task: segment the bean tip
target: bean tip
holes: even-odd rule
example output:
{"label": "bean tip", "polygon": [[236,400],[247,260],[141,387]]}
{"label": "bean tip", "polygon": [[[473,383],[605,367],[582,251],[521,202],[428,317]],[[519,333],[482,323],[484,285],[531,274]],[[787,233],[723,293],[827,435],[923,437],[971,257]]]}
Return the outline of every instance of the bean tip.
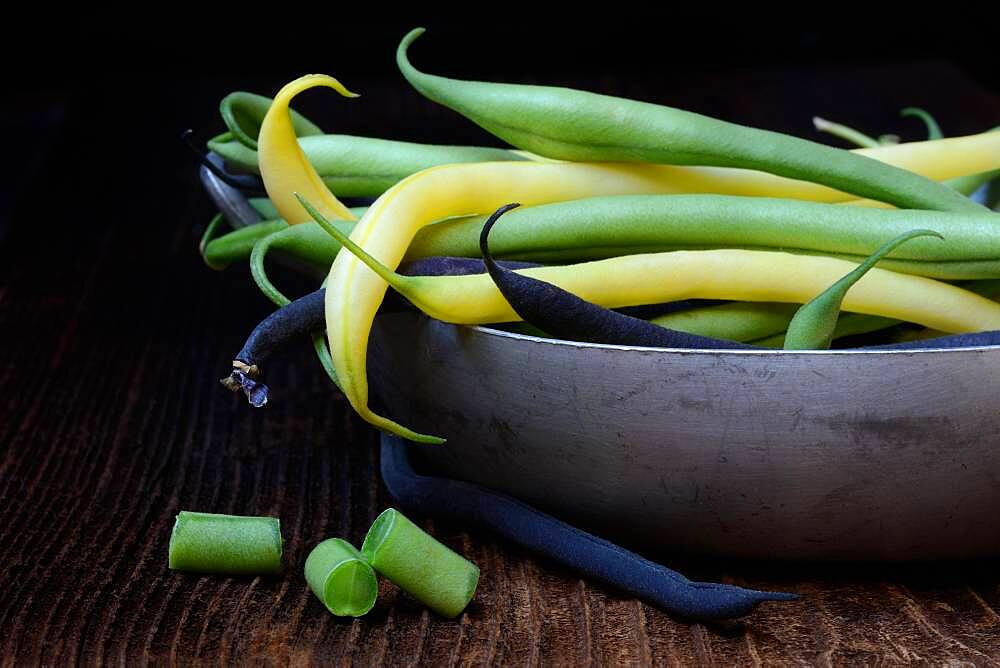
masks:
{"label": "bean tip", "polygon": [[489,252],[488,245],[488,236],[493,226],[504,213],[520,206],[520,203],[513,202],[503,205],[491,214],[485,222],[481,231],[480,238],[480,247],[484,260],[488,263],[492,262],[492,257]]}
{"label": "bean tip", "polygon": [[260,408],[266,405],[269,399],[269,389],[267,385],[256,381],[247,373],[240,369],[233,369],[230,375],[220,380],[221,384],[232,392],[238,392],[242,390],[246,397],[249,404],[256,408]]}
{"label": "bean tip", "polygon": [[412,70],[412,66],[409,63],[407,56],[407,51],[411,44],[426,31],[424,27],[418,27],[409,31],[401,40],[396,52],[397,63],[404,72],[404,74],[408,71]]}

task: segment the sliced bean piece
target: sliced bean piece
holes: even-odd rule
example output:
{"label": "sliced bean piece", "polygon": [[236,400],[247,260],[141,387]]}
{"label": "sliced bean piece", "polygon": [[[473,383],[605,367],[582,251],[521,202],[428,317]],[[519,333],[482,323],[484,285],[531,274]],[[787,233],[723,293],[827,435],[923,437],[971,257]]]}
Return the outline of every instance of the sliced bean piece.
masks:
{"label": "sliced bean piece", "polygon": [[238,574],[275,574],[281,571],[283,547],[279,519],[272,517],[238,516],[187,511],[180,511],[177,516],[170,539],[168,563],[169,569],[207,573]]}
{"label": "sliced bean piece", "polygon": [[306,560],[304,568],[305,577],[312,591],[333,615],[359,617],[370,611],[376,602],[378,590],[377,579],[373,570],[364,557],[353,545],[340,538],[331,538],[321,542],[311,551]]}
{"label": "sliced bean piece", "polygon": [[395,509],[389,508],[378,516],[366,536],[361,551],[373,568],[409,594],[442,616],[455,618],[464,610],[474,596],[481,573],[476,565],[432,537]]}

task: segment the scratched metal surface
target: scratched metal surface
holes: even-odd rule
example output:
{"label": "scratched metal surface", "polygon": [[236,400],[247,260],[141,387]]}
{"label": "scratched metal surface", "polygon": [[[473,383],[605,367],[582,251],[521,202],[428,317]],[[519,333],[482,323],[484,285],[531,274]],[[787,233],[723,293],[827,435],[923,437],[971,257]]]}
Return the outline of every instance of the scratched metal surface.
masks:
{"label": "scratched metal surface", "polygon": [[503,490],[605,533],[693,554],[757,558],[886,560],[990,556],[1000,553],[1000,447],[1000,349],[864,353],[706,352],[656,350],[554,342],[481,328],[456,327],[411,314],[383,315],[371,357],[373,382],[392,417],[449,439],[445,447],[421,446],[423,456],[448,474]]}

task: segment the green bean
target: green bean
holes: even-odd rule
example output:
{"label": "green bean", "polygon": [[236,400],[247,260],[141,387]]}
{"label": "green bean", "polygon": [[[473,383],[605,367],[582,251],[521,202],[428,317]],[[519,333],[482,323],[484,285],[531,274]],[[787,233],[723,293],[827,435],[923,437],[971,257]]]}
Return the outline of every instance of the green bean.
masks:
{"label": "green bean", "polygon": [[312,591],[333,615],[359,617],[370,611],[376,601],[378,590],[378,583],[374,572],[361,553],[352,545],[343,539],[333,538],[319,543],[310,553],[306,560],[304,569],[305,577]]}
{"label": "green bean", "polygon": [[[249,203],[260,215],[263,220],[276,220],[281,218],[276,208],[269,198],[265,197],[248,198]],[[360,208],[356,210],[363,212],[365,208]]]}
{"label": "green bean", "polygon": [[816,350],[828,349],[832,340],[843,300],[848,290],[852,287],[885,256],[895,248],[916,237],[929,236],[944,239],[942,235],[934,231],[917,229],[902,234],[885,243],[862,263],[827,289],[800,307],[789,324],[784,343],[784,350]]}
{"label": "green bean", "polygon": [[[833,333],[834,340],[844,337],[870,333],[903,324],[900,320],[856,313],[841,313]],[[785,330],[761,339],[750,341],[753,345],[770,348],[783,348],[785,343]]]}
{"label": "green bean", "polygon": [[[917,226],[946,234],[948,242],[936,245],[919,239],[891,254],[897,260],[940,263],[1000,260],[1000,219],[988,213],[961,214],[940,212],[836,206],[805,201],[716,195],[630,195],[593,198],[528,207],[510,212],[491,238],[491,246],[499,257],[542,262],[580,261],[641,252],[729,247],[744,248],[795,249],[803,252],[868,256],[886,236],[900,234]],[[408,248],[406,259],[437,255],[478,257],[477,245],[482,226],[481,218],[440,222],[422,229]]]}
{"label": "green bean", "polygon": [[474,597],[479,578],[478,567],[429,535],[395,509],[389,508],[378,516],[366,536],[361,551],[373,568],[409,594],[436,612],[446,617],[457,617]]}
{"label": "green bean", "polygon": [[[482,217],[448,220],[442,228],[436,226],[420,232],[410,251],[409,259],[438,255],[468,256],[477,254],[477,231],[472,228],[465,229],[461,225],[472,225],[472,220],[483,221]],[[218,263],[229,263],[250,257],[250,250],[244,242],[255,236],[266,236],[275,230],[277,211],[268,198],[249,198],[250,205],[267,221],[263,227],[247,226],[258,231],[239,234],[229,240],[228,234],[213,240],[214,226],[207,230],[201,246],[203,256],[214,255]],[[328,267],[340,246],[313,223],[306,223],[309,229],[277,239],[273,243],[319,267]],[[965,263],[947,262],[942,265],[934,263],[892,263],[883,265],[894,270],[945,279],[973,279],[1000,276],[1000,263]],[[632,252],[647,252],[648,248],[609,248],[558,252],[544,249],[538,256],[519,258],[543,261],[578,261],[582,259],[602,259],[611,255]],[[999,170],[954,178],[944,183],[964,194],[970,194],[1000,174]],[[265,277],[262,261],[257,267],[254,277],[272,300],[281,305],[286,302],[274,299],[279,294]],[[844,258],[861,260],[861,255],[841,254]],[[365,208],[351,208],[359,219]],[[497,256],[510,257],[500,248]],[[267,249],[262,249],[262,258]]]}
{"label": "green bean", "polygon": [[256,243],[260,240],[274,233],[287,228],[287,224],[282,221],[267,221],[234,230],[225,235],[214,239],[210,238],[210,233],[217,224],[214,218],[200,246],[203,258],[207,266],[216,270],[223,270],[233,263],[249,257]]}
{"label": "green bean", "polygon": [[851,127],[837,123],[815,116],[813,119],[814,128],[818,131],[827,133],[845,140],[859,147],[874,148],[880,146],[879,141]]}
{"label": "green bean", "polygon": [[[856,313],[841,313],[834,331],[833,339],[862,334],[866,334],[902,324],[904,321]],[[969,291],[990,299],[1000,298],[1000,280],[991,280],[979,280],[960,283],[959,286]],[[755,345],[764,347],[783,348],[785,336],[783,332],[765,338],[749,341]],[[928,330],[927,336],[934,336],[937,330]]]}
{"label": "green bean", "polygon": [[[884,259],[880,263],[881,267],[896,272],[948,281],[979,280],[995,279],[1000,276],[1000,260],[939,261],[925,261]],[[858,263],[862,262],[865,256],[860,255],[831,253],[830,257],[836,257]],[[803,254],[816,254],[811,251]]]}
{"label": "green bean", "polygon": [[170,569],[196,572],[238,574],[273,574],[281,571],[282,545],[279,519],[271,517],[250,517],[182,511],[177,516],[170,539],[168,565]]}
{"label": "green bean", "polygon": [[255,149],[249,148],[235,139],[234,134],[228,131],[209,139],[206,143],[209,150],[221,156],[229,167],[234,167],[240,171],[259,174],[259,169],[257,165],[257,153]]}
{"label": "green bean", "polygon": [[942,139],[944,136],[937,122],[931,114],[921,108],[915,107],[908,107],[901,110],[900,115],[903,117],[919,117],[924,123],[928,132],[928,140]]}
{"label": "green bean", "polygon": [[[729,339],[765,347],[781,348],[784,342],[784,334],[798,306],[790,304],[759,302],[734,302],[726,304],[695,308],[654,318],[650,321],[662,326],[704,336]],[[899,324],[899,320],[861,314],[843,313],[838,320],[834,338],[875,331]]]}
{"label": "green bean", "polygon": [[[777,249],[806,254],[828,254],[860,263],[884,238],[919,226],[947,235],[947,243],[937,245],[916,240],[883,261],[883,266],[895,271],[948,280],[1000,278],[1000,225],[989,214],[968,214],[841,207],[801,201],[714,195],[606,196],[540,206],[510,212],[504,226],[496,230],[492,244],[500,258],[545,262],[577,262],[621,255],[671,250],[731,247],[747,249]],[[207,243],[206,254],[212,254],[220,244],[227,258],[245,250],[245,241],[267,231],[275,234],[258,241],[251,259],[251,272],[263,291],[280,306],[287,302],[267,279],[263,261],[269,249],[280,248],[318,267],[329,267],[340,246],[312,222],[285,229],[275,222],[267,227],[252,226],[230,241],[231,233]],[[406,260],[435,256],[479,257],[478,238],[484,218],[467,216],[423,227],[407,251]],[[337,222],[342,232],[349,234],[353,223]]]}
{"label": "green bean", "polygon": [[[327,187],[339,197],[376,197],[407,176],[427,168],[443,164],[496,161],[522,161],[528,159],[522,153],[506,149],[466,146],[434,145],[346,135],[318,135],[299,138],[299,144]],[[236,141],[220,141],[216,138],[208,143],[209,148],[240,169],[259,174],[257,153]]]}
{"label": "green bean", "polygon": [[224,268],[224,266],[214,266],[206,256],[207,249],[216,240],[215,235],[219,227],[226,218],[220,213],[216,213],[213,217],[206,228],[199,242],[198,248],[201,255],[206,264],[211,268],[216,269]]}
{"label": "green bean", "polygon": [[994,170],[992,171],[958,177],[944,182],[950,187],[966,195],[971,195],[976,192],[979,188],[1000,176],[1000,170]]}
{"label": "green bean", "polygon": [[[282,222],[285,227],[259,240],[253,247],[250,257],[251,274],[259,289],[273,302],[280,307],[291,301],[274,286],[266,272],[265,258],[272,249],[287,251],[297,258],[320,268],[328,268],[340,249],[340,245],[313,222],[290,226]],[[349,235],[354,225],[353,221],[337,221],[333,223],[345,234]]]}
{"label": "green bean", "polygon": [[[920,226],[947,235],[947,243],[932,244],[917,239],[882,262],[886,269],[948,280],[1000,278],[1000,226],[990,214],[962,214],[833,206],[804,201],[713,195],[607,196],[539,206],[511,212],[491,242],[498,257],[541,262],[577,262],[630,254],[672,250],[729,247],[748,249],[777,249],[808,254],[828,254],[859,262],[886,237]],[[266,277],[263,261],[268,249],[278,247],[317,266],[330,266],[340,246],[312,222],[277,231],[275,239],[265,238],[251,257],[252,274],[269,297],[280,305],[287,303]],[[406,260],[435,256],[478,257],[482,216],[444,221],[421,229],[407,251]],[[352,223],[338,222],[339,228],[349,235]],[[228,235],[209,242],[210,249]]]}
{"label": "green bean", "polygon": [[[234,139],[247,148],[257,151],[257,139],[262,121],[272,103],[270,98],[247,92],[237,91],[225,96],[220,103],[220,113]],[[291,110],[292,123],[297,136],[302,137],[322,134],[322,130],[298,112]]]}
{"label": "green bean", "polygon": [[706,337],[725,339],[742,342],[748,342],[785,331],[797,307],[791,304],[764,302],[734,302],[723,304],[696,308],[675,312],[653,318],[649,321],[666,328]]}
{"label": "green bean", "polygon": [[908,208],[950,211],[983,212],[979,205],[932,180],[861,155],[787,135],[747,127],[668,107],[562,88],[460,81],[418,72],[407,59],[407,48],[424,31],[417,28],[404,37],[397,51],[397,62],[405,78],[422,94],[461,113],[495,135],[518,147],[546,157],[578,161],[622,161],[748,168],[825,185],[838,190]]}

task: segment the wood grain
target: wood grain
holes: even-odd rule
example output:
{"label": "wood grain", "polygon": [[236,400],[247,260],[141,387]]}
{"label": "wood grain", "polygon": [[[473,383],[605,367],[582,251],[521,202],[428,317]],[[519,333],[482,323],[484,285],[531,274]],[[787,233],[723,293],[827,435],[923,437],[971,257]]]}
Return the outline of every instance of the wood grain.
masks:
{"label": "wood grain", "polygon": [[[45,102],[65,105],[34,179],[19,196],[0,251],[0,571],[0,665],[236,663],[371,665],[727,665],[1000,663],[1000,580],[996,563],[834,566],[690,561],[670,554],[655,555],[696,578],[801,592],[801,603],[765,605],[744,621],[709,626],[685,623],[485,534],[417,517],[429,531],[482,566],[483,580],[472,606],[457,621],[438,618],[385,582],[375,610],[359,621],[334,618],[308,591],[300,570],[308,550],[323,537],[344,536],[358,545],[371,521],[389,502],[379,481],[377,437],[331,389],[305,345],[268,370],[275,397],[265,410],[255,411],[216,384],[243,336],[270,309],[251,287],[245,267],[217,274],[201,266],[193,244],[210,211],[170,133],[151,139],[146,151],[168,157],[156,176],[122,173],[106,200],[86,205],[89,197],[108,186],[100,168],[69,172],[62,168],[71,157],[99,152],[94,106],[107,88]],[[280,516],[285,537],[287,572],[280,577],[248,578],[184,575],[166,570],[166,550],[173,518],[179,509]],[[775,75],[761,73],[728,81],[736,92],[724,103],[695,86],[672,102],[735,115],[751,107],[755,95],[772,95],[774,108],[836,100],[799,73],[794,95]],[[998,101],[945,67],[931,65],[896,77],[899,91],[924,77],[941,83],[949,104],[965,105],[969,130],[987,126],[1000,115]],[[182,81],[158,99],[161,129],[197,122],[213,128],[214,99],[231,83],[209,80],[181,103]],[[884,72],[831,72],[830,86],[874,91]],[[441,129],[456,121],[408,98],[416,118]],[[399,103],[386,109],[350,131],[375,133],[399,112]],[[896,105],[901,92],[878,91],[878,109]],[[389,98],[390,85],[376,81],[365,91]],[[644,95],[657,85],[647,81],[623,92]],[[45,201],[48,220],[37,220],[38,201]]]}

